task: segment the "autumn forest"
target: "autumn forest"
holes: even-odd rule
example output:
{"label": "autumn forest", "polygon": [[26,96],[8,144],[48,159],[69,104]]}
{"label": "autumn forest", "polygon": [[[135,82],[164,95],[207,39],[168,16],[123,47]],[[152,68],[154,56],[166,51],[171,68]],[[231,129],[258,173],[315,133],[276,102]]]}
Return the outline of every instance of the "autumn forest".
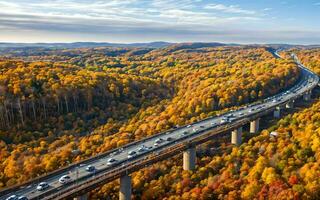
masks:
{"label": "autumn forest", "polygon": [[[73,163],[175,127],[195,122],[263,99],[281,92],[294,85],[300,79],[300,70],[289,55],[294,52],[304,65],[320,75],[320,48],[291,48],[281,52],[284,59],[275,58],[269,47],[259,46],[202,46],[190,44],[177,44],[161,48],[109,47],[57,49],[32,48],[24,50],[0,51],[0,189],[21,183]],[[311,103],[299,103],[295,110],[287,111],[279,120],[267,119],[262,131],[255,135],[244,133],[243,138],[245,142],[239,147],[231,145],[228,139],[208,142],[197,148],[197,166],[195,171],[183,171],[181,164],[181,155],[154,164],[132,174],[133,192],[132,199],[166,199],[170,200],[183,199],[320,199],[320,104],[319,89],[315,90]],[[119,181],[114,181],[89,193],[91,199],[118,199]],[[269,137],[272,131],[277,131],[278,137]]]}

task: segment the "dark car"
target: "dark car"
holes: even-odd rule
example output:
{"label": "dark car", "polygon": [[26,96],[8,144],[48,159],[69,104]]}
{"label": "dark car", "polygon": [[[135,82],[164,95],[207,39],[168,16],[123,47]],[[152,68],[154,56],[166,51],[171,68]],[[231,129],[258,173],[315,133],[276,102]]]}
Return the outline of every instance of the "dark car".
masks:
{"label": "dark car", "polygon": [[168,141],[172,141],[174,139],[171,137],[167,137],[166,140]]}
{"label": "dark car", "polygon": [[86,168],[86,171],[90,172],[94,172],[96,170],[94,166],[90,165],[89,164]]}

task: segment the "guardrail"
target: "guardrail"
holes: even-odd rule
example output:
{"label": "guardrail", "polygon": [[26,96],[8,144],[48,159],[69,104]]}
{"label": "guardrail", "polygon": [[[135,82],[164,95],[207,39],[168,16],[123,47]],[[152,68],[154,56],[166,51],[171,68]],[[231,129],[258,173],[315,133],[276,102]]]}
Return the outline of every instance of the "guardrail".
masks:
{"label": "guardrail", "polygon": [[151,154],[151,156],[146,156],[136,157],[136,160],[132,162],[128,165],[117,167],[105,173],[90,180],[85,181],[80,184],[74,184],[73,186],[60,190],[58,187],[56,190],[50,191],[51,195],[47,193],[39,196],[39,198],[48,200],[53,199],[62,199],[76,196],[82,194],[86,193],[94,188],[98,187],[106,183],[114,180],[124,175],[138,170],[156,162],[166,159],[181,152],[185,150],[191,146],[201,144],[211,139],[227,132],[231,129],[234,129],[240,126],[242,126],[251,120],[247,118],[244,118],[233,123],[214,128],[210,130],[203,130],[198,132],[197,134],[203,134],[199,137],[193,138],[181,143],[178,143],[172,146],[172,144],[163,145],[161,150],[162,151],[156,154]]}

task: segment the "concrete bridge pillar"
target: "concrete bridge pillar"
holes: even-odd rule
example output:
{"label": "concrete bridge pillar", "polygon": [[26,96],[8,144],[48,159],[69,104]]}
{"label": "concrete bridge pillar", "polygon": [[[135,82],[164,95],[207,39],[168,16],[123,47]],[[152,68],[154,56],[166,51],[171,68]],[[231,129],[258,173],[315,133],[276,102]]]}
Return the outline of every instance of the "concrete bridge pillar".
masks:
{"label": "concrete bridge pillar", "polygon": [[293,108],[294,104],[293,106],[294,102],[294,100],[290,100],[292,101],[288,101],[287,105],[286,103],[286,108]]}
{"label": "concrete bridge pillar", "polygon": [[242,127],[240,127],[236,129],[233,131],[232,130],[231,143],[238,146],[241,145],[242,141],[241,136],[242,138]]}
{"label": "concrete bridge pillar", "polygon": [[259,124],[260,118],[259,118],[255,119],[255,120],[250,122],[250,133],[257,133],[259,130]]}
{"label": "concrete bridge pillar", "polygon": [[276,109],[274,111],[274,118],[280,118],[280,107],[276,107]]}
{"label": "concrete bridge pillar", "polygon": [[311,100],[311,91],[306,92],[303,96],[303,98],[306,102],[307,101]]}
{"label": "concrete bridge pillar", "polygon": [[196,147],[194,146],[195,147],[191,147],[183,152],[183,169],[186,170],[193,170],[195,169],[196,161]]}
{"label": "concrete bridge pillar", "polygon": [[73,200],[87,200],[88,198],[88,194],[86,194],[73,198]]}
{"label": "concrete bridge pillar", "polygon": [[119,200],[130,200],[131,198],[131,177],[129,175],[125,175],[125,176],[120,177],[120,185]]}

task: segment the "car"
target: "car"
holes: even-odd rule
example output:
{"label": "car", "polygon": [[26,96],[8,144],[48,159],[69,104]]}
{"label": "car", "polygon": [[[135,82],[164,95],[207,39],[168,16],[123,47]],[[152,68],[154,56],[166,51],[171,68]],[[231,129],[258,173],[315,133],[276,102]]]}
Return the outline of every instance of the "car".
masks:
{"label": "car", "polygon": [[94,172],[96,169],[94,166],[90,165],[89,164],[86,168],[86,171],[90,172]]}
{"label": "car", "polygon": [[42,182],[38,184],[36,188],[38,191],[42,191],[48,188],[49,188],[49,184],[46,182]]}
{"label": "car", "polygon": [[18,200],[28,200],[28,198],[24,196],[20,196],[19,198],[18,196]]}
{"label": "car", "polygon": [[223,117],[220,122],[222,124],[228,122],[228,118],[224,117]]}
{"label": "car", "polygon": [[199,130],[195,128],[194,127],[193,132],[197,132]]}
{"label": "car", "polygon": [[183,135],[187,135],[188,133],[188,131],[183,131]]}
{"label": "car", "polygon": [[201,125],[200,128],[205,128],[205,126]]}
{"label": "car", "polygon": [[109,165],[109,166],[114,164],[118,161],[116,159],[112,158],[111,158],[107,160],[107,165]]}
{"label": "car", "polygon": [[233,117],[235,115],[231,113],[225,116],[229,117]]}
{"label": "car", "polygon": [[213,126],[217,124],[215,122],[211,122],[212,127]]}
{"label": "car", "polygon": [[141,153],[142,152],[146,151],[149,149],[144,145],[143,145],[136,150]]}
{"label": "car", "polygon": [[243,116],[244,114],[245,113],[241,112],[240,111],[239,116]]}
{"label": "car", "polygon": [[228,122],[231,122],[235,120],[237,118],[232,117],[230,118],[228,118]]}
{"label": "car", "polygon": [[109,155],[113,156],[117,155],[121,153],[120,151],[115,151],[113,152]]}
{"label": "car", "polygon": [[168,141],[172,141],[174,139],[171,137],[167,137],[166,140]]}
{"label": "car", "polygon": [[7,198],[5,199],[8,200],[18,200],[18,196],[16,195],[12,195]]}
{"label": "car", "polygon": [[160,144],[164,141],[162,138],[159,138],[155,140],[154,146],[158,146]]}
{"label": "car", "polygon": [[136,152],[134,151],[129,151],[128,154],[128,158],[132,158],[132,157],[136,156]]}
{"label": "car", "polygon": [[66,175],[62,176],[59,180],[59,183],[64,184],[71,182],[71,180],[72,180],[70,176]]}
{"label": "car", "polygon": [[192,125],[187,125],[187,129],[188,128],[192,127]]}

